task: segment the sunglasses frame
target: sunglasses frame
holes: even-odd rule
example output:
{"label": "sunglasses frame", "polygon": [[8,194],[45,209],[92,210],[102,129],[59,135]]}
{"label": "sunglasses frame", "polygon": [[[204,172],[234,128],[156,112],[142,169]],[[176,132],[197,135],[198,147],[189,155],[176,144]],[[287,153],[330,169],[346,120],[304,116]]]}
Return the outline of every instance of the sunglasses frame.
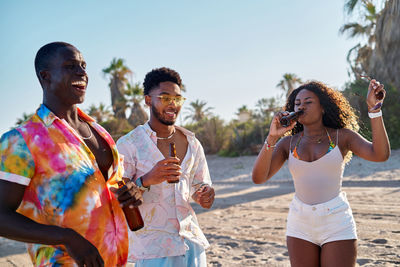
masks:
{"label": "sunglasses frame", "polygon": [[[151,97],[155,97],[159,98],[161,103],[164,105],[170,105],[173,101],[176,106],[182,106],[184,103],[186,99],[185,97],[181,96],[162,95],[161,95],[150,95]],[[179,99],[181,100],[178,100]]]}

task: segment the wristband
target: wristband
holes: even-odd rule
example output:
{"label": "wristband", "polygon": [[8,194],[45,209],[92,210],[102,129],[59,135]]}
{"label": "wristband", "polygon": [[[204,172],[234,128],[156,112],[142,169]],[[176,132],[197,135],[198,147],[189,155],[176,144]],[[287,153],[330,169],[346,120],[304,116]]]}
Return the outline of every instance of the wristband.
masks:
{"label": "wristband", "polygon": [[374,118],[381,117],[382,115],[382,111],[380,110],[379,112],[373,113],[368,112],[368,114],[369,118],[373,119]]}
{"label": "wristband", "polygon": [[270,148],[274,148],[276,145],[277,144],[273,145],[268,144],[267,140],[266,139],[264,143],[266,147],[267,152]]}
{"label": "wristband", "polygon": [[144,191],[148,191],[150,190],[150,186],[148,187],[143,186],[142,181],[142,177],[140,177],[136,179],[135,183],[139,188],[140,189]]}

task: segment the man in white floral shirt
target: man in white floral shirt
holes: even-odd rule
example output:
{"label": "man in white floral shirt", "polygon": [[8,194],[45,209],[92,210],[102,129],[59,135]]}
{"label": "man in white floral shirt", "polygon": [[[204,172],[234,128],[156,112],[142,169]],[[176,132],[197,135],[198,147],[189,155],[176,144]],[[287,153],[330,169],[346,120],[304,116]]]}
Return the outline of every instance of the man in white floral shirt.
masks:
{"label": "man in white floral shirt", "polygon": [[[130,232],[130,246],[129,261],[136,261],[136,267],[147,266],[171,266],[175,267],[198,266],[206,266],[206,258],[205,249],[210,245],[200,229],[195,213],[189,202],[191,198],[203,207],[209,209],[213,204],[215,193],[211,185],[211,180],[203,149],[200,143],[190,131],[174,125],[185,98],[181,94],[182,81],[178,73],[168,68],[160,68],[153,70],[146,75],[144,83],[144,92],[146,105],[150,106],[150,120],[119,139],[117,143],[118,150],[124,157],[125,177],[132,179],[143,191],[143,203],[139,208],[144,221],[144,227],[136,232]],[[176,151],[176,157],[170,156],[171,143],[175,143]]]}

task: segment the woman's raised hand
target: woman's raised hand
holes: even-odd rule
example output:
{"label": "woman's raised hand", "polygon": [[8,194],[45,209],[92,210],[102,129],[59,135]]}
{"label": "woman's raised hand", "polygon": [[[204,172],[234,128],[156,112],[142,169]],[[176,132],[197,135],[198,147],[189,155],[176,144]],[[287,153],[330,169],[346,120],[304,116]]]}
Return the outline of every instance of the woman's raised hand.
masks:
{"label": "woman's raised hand", "polygon": [[284,116],[290,115],[289,114],[289,112],[285,111],[281,111],[277,113],[276,113],[271,123],[269,132],[269,136],[273,138],[277,138],[277,139],[284,135],[286,132],[292,130],[296,124],[296,121],[292,121],[291,125],[287,127],[283,127],[280,123],[280,119]]}
{"label": "woman's raised hand", "polygon": [[373,78],[370,82],[368,90],[367,99],[366,101],[368,106],[368,110],[369,112],[373,112],[375,110],[379,110],[381,107],[386,94],[386,92],[384,89],[384,85],[374,79]]}

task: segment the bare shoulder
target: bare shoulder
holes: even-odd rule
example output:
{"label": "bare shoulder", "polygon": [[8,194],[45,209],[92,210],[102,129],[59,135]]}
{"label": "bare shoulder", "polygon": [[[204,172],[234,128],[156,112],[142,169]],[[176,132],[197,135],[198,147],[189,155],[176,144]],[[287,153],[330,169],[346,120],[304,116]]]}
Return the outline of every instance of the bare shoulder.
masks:
{"label": "bare shoulder", "polygon": [[342,128],[338,130],[339,132],[339,140],[341,140],[347,143],[350,140],[352,140],[352,138],[359,135],[358,133],[350,129],[344,128]]}
{"label": "bare shoulder", "polygon": [[293,135],[286,136],[280,139],[277,144],[277,149],[275,149],[287,157],[289,154],[290,146],[291,142],[293,146],[293,141],[294,143],[296,139],[297,141],[298,135],[297,133],[296,135],[291,136]]}
{"label": "bare shoulder", "polygon": [[291,136],[286,136],[280,139],[277,144],[278,145],[281,147],[283,147],[288,148],[290,144],[290,140],[291,140],[293,136],[289,135]]}
{"label": "bare shoulder", "polygon": [[360,140],[363,140],[362,136],[358,133],[350,129],[344,128],[338,130],[338,142],[339,146],[343,153],[344,154],[346,154],[349,150],[353,150],[354,146],[355,145],[359,144]]}
{"label": "bare shoulder", "polygon": [[356,132],[350,129],[346,128],[340,128],[342,129],[338,129],[338,130],[340,134],[345,136],[346,135],[350,135],[357,134]]}

